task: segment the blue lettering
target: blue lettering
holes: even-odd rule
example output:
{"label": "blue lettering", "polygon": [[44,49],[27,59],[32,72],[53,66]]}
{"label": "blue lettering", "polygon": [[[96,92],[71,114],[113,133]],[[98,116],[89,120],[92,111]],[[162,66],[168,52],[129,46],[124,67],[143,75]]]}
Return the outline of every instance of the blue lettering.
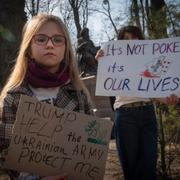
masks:
{"label": "blue lettering", "polygon": [[152,79],[153,86],[153,90],[155,90],[155,92],[161,83],[162,81],[162,79],[156,84],[155,85],[155,81],[156,80]]}
{"label": "blue lettering", "polygon": [[130,90],[130,89],[129,85],[130,81],[129,79],[120,79],[120,80],[116,78],[112,79],[114,78],[109,77],[105,80],[104,85],[104,89],[109,90],[122,90],[120,89],[125,90]]}
{"label": "blue lettering", "polygon": [[153,43],[152,55],[153,54],[158,53],[162,54],[167,53],[175,53],[180,52],[179,46],[178,43],[180,43],[180,42],[167,42],[163,43],[159,44],[161,43]]}
{"label": "blue lettering", "polygon": [[120,46],[118,55],[121,55],[122,53],[123,52],[121,47]]}
{"label": "blue lettering", "polygon": [[150,88],[154,91],[161,90],[162,92],[165,91],[171,91],[169,90],[173,91],[175,90],[179,87],[180,79],[177,77],[176,77],[172,79],[172,77],[167,77],[163,79],[158,80],[156,79],[148,79],[146,82],[141,76],[140,82],[139,80],[138,90],[141,91],[149,91],[150,89]]}
{"label": "blue lettering", "polygon": [[121,65],[117,65],[117,64],[115,61],[113,65],[109,65],[108,70],[108,72],[114,72],[112,73],[116,72],[120,72],[124,71],[124,66],[123,65],[119,66]]}
{"label": "blue lettering", "polygon": [[166,91],[170,89],[167,87],[166,86],[170,84],[170,81],[171,77],[166,77],[168,78],[164,78],[162,82],[162,86],[161,91]]}
{"label": "blue lettering", "polygon": [[179,87],[179,83],[180,79],[177,77],[172,80],[175,85],[175,87],[173,89],[172,87],[170,88],[173,92],[175,90]]}
{"label": "blue lettering", "polygon": [[[104,89],[109,90],[112,88],[113,79],[109,77],[105,80],[104,85]],[[110,79],[110,84],[108,85],[107,83]]]}
{"label": "blue lettering", "polygon": [[136,44],[138,45],[134,44],[132,50],[129,44],[127,44],[127,55],[132,54],[130,55],[135,54],[137,55],[141,53],[142,54],[144,54],[145,50],[145,46],[148,44]]}
{"label": "blue lettering", "polygon": [[124,66],[120,66],[118,70],[118,72],[120,72],[124,71]]}
{"label": "blue lettering", "polygon": [[112,67],[113,71],[112,69],[113,74],[115,69],[116,69],[116,61]]}
{"label": "blue lettering", "polygon": [[134,46],[133,47],[132,51],[131,48],[129,44],[127,44],[127,55],[131,54],[132,55],[133,54]]}
{"label": "blue lettering", "polygon": [[115,88],[115,84],[117,80],[116,78],[113,83],[112,90],[116,90],[121,89],[121,85],[123,81],[124,80],[120,80],[120,82],[117,88]]}
{"label": "blue lettering", "polygon": [[[180,43],[180,42],[174,42],[173,52],[175,53],[180,52],[180,46],[176,44]],[[178,79],[179,79],[179,78],[178,77]]]}
{"label": "blue lettering", "polygon": [[[138,90],[141,91],[148,91],[148,90],[147,86],[146,88],[143,88],[141,87],[143,83],[141,82],[143,82],[143,78],[141,78],[138,86]],[[150,81],[149,79],[148,82],[148,86],[149,88]]]}
{"label": "blue lettering", "polygon": [[108,44],[107,48],[107,52],[106,56],[107,56],[111,55],[109,51],[110,51],[110,44]]}
{"label": "blue lettering", "polygon": [[131,90],[130,89],[128,85],[130,81],[129,79],[125,79],[124,82],[122,89],[123,90],[124,90],[126,86],[127,90]]}

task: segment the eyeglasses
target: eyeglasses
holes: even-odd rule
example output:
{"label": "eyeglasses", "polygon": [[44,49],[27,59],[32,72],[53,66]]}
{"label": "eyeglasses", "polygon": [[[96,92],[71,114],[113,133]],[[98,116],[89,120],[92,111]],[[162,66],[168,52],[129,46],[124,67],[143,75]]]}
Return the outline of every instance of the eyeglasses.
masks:
{"label": "eyeglasses", "polygon": [[43,46],[47,44],[50,39],[51,41],[54,46],[59,46],[57,47],[62,46],[64,45],[66,40],[64,36],[60,35],[55,35],[51,37],[48,36],[44,34],[35,34],[33,38],[35,43],[38,45],[39,45]]}

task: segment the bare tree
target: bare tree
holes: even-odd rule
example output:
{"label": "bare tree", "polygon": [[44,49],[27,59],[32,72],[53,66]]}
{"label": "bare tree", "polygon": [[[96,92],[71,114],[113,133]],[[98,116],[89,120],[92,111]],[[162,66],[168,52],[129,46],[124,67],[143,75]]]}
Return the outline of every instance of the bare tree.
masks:
{"label": "bare tree", "polygon": [[109,0],[104,0],[102,5],[104,10],[105,10],[106,13],[105,13],[109,19],[116,33],[117,36],[118,32],[118,31],[112,17],[111,13],[111,9],[110,5]]}
{"label": "bare tree", "polygon": [[69,2],[71,6],[73,12],[75,25],[76,25],[77,33],[77,38],[80,37],[80,32],[82,29],[80,22],[79,15],[79,9],[82,2],[82,0],[81,1],[75,0],[69,0]]}
{"label": "bare tree", "polygon": [[59,4],[59,0],[26,0],[25,3],[25,9],[28,15],[29,16],[31,17],[36,15],[40,12],[44,12],[49,13],[51,14],[58,5]]}
{"label": "bare tree", "polygon": [[[68,0],[73,12],[74,20],[74,22],[76,26],[77,34],[77,38],[81,37],[80,36],[80,33],[83,27],[86,27],[88,20],[88,0]],[[80,15],[83,19],[81,21]]]}
{"label": "bare tree", "polygon": [[59,12],[61,17],[66,25],[69,29],[72,27],[73,18],[72,18],[73,16],[72,9],[68,1],[59,1],[59,5],[58,3],[59,8]]}
{"label": "bare tree", "polygon": [[114,20],[112,16],[112,13],[110,4],[109,0],[103,0],[102,5],[102,11],[101,9],[93,8],[89,9],[93,12],[101,13],[102,14],[106,16],[104,17],[108,17],[107,18],[110,22],[113,28],[116,35],[117,37],[118,31],[118,30]]}
{"label": "bare tree", "polygon": [[140,28],[141,28],[140,18],[139,9],[140,9],[138,5],[138,0],[133,0],[131,6],[131,20],[132,18],[134,22],[135,20],[136,25]]}
{"label": "bare tree", "polygon": [[180,2],[177,4],[173,2],[175,1],[170,1],[167,5],[166,3],[167,17],[169,33],[170,37],[171,35],[174,36],[180,36],[180,11],[179,13]]}
{"label": "bare tree", "polygon": [[151,6],[150,10],[151,14],[150,12],[151,25],[152,31],[150,31],[150,37],[155,38],[160,38],[169,36],[167,34],[167,27],[166,4],[164,0],[151,0]]}
{"label": "bare tree", "polygon": [[164,0],[157,0],[159,1],[153,0],[133,0],[131,3],[131,7],[130,11],[131,15],[132,13],[130,21],[137,25],[138,26],[143,28],[141,28],[145,34],[147,31],[149,38],[158,38],[167,37],[167,19],[166,8],[166,4]]}
{"label": "bare tree", "polygon": [[26,0],[25,3],[25,8],[26,8],[29,15],[31,15],[31,17],[37,15],[39,11],[39,6],[40,0],[29,0],[31,1]]}

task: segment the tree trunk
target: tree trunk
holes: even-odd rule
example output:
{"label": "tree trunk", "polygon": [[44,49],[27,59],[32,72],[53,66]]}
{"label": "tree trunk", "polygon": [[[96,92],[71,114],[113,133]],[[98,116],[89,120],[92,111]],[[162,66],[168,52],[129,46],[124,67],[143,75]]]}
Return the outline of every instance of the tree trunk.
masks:
{"label": "tree trunk", "polygon": [[133,16],[134,17],[132,17],[138,27],[141,28],[140,20],[139,11],[138,1],[137,0],[133,0],[132,3],[131,8]]}
{"label": "tree trunk", "polygon": [[0,84],[3,85],[5,81],[10,70],[9,66],[15,59],[17,55],[17,51],[19,47],[19,44],[21,36],[22,28],[24,24],[25,21],[26,23],[26,16],[24,10],[25,0],[1,0],[0,3],[0,25],[1,25],[6,29],[7,29],[14,35],[14,39],[11,39],[7,40],[3,37],[1,33],[0,38]]}
{"label": "tree trunk", "polygon": [[151,28],[153,28],[149,31],[150,33],[150,37],[153,38],[163,38],[167,37],[167,28],[166,11],[166,4],[164,0],[151,0],[151,16],[150,14],[151,18],[150,17],[151,21]]}
{"label": "tree trunk", "polygon": [[[166,10],[166,5],[164,0],[160,0],[156,1],[157,0],[151,0],[150,16],[151,28],[149,31],[150,38],[155,39],[163,38],[167,37],[167,29]],[[160,151],[161,167],[161,171],[163,179],[167,179],[167,171],[166,152],[165,150],[166,146],[166,141],[164,132],[164,128],[163,119],[164,115],[163,115],[165,110],[161,106],[156,108],[159,110],[159,126],[160,132],[159,130],[160,144]]]}
{"label": "tree trunk", "polygon": [[80,5],[82,1],[80,0],[81,1],[77,0],[69,0],[69,2],[73,11],[75,26],[76,24],[77,34],[77,38],[81,37],[80,36],[80,33],[82,29],[81,24],[80,26],[79,11]]}
{"label": "tree trunk", "polygon": [[167,179],[167,174],[166,159],[166,153],[165,151],[166,143],[164,129],[163,119],[164,117],[163,113],[164,111],[162,107],[160,106],[158,107],[157,108],[159,124],[159,136],[160,152],[160,156],[161,164],[160,166],[163,179]]}

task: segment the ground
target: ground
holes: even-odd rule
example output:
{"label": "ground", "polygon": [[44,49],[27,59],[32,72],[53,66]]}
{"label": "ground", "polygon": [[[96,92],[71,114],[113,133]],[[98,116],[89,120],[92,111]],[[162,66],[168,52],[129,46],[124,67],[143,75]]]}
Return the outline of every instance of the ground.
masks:
{"label": "ground", "polygon": [[[123,175],[121,167],[119,163],[118,157],[117,156],[117,152],[115,142],[114,140],[111,140],[109,146],[109,150],[106,164],[106,168],[105,173],[104,180],[123,180]],[[180,147],[178,152],[172,151],[171,154],[173,154],[174,158],[174,160],[171,166],[171,178],[167,178],[166,180],[175,180],[180,180]],[[165,180],[162,176],[160,175],[157,176],[157,180]],[[159,163],[159,159],[158,157],[158,161]],[[168,149],[165,150],[168,151]],[[159,170],[158,168],[157,171]],[[156,173],[158,174],[158,172]],[[159,169],[159,166],[158,167]]]}
{"label": "ground", "polygon": [[109,146],[109,150],[106,164],[106,168],[105,173],[104,180],[123,180],[123,176],[121,167],[117,156],[117,152],[115,142],[114,140],[111,140]]}

